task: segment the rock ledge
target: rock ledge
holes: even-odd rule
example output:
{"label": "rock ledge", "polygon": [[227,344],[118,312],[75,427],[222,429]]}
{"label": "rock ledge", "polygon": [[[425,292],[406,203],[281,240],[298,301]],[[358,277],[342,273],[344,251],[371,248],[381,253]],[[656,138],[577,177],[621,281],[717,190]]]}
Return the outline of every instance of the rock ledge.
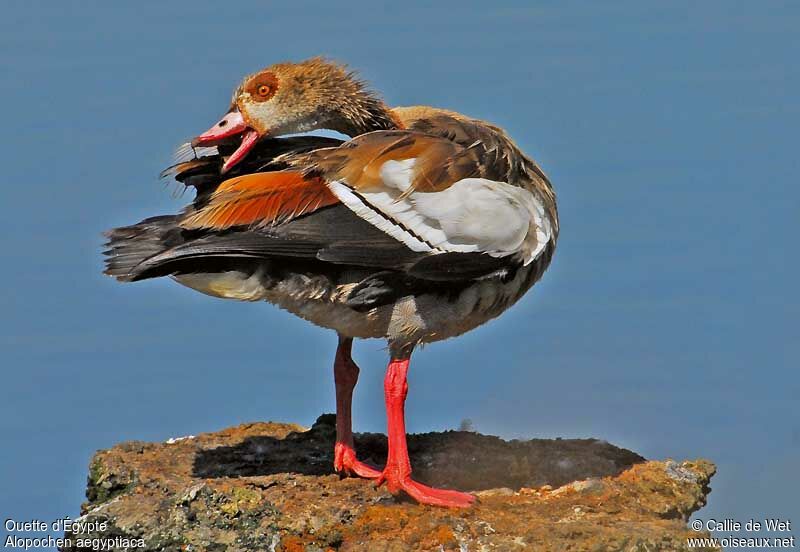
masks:
{"label": "rock ledge", "polygon": [[[647,461],[634,453],[597,440],[550,440],[508,441],[469,432],[428,433],[408,437],[415,477],[426,483],[475,491],[480,500],[476,507],[462,511],[419,506],[358,479],[341,479],[331,471],[335,417],[323,414],[310,430],[294,424],[255,423],[160,443],[127,442],[97,453],[91,463],[82,520],[90,532],[65,535],[72,540],[101,537],[111,544],[138,539],[141,551],[377,551],[434,550],[438,551],[589,550],[687,550],[686,538],[708,536],[687,530],[687,518],[705,504],[715,466],[707,461]],[[360,458],[378,465],[386,456],[386,438],[380,434],[357,435],[356,443]],[[68,551],[86,550],[73,545]]]}

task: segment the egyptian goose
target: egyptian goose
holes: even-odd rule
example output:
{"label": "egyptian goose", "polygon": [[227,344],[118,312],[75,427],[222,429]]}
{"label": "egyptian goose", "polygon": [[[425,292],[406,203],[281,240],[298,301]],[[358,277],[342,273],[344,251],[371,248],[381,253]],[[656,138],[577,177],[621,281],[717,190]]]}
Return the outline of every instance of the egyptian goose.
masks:
{"label": "egyptian goose", "polygon": [[[409,360],[416,345],[460,335],[503,313],[541,277],[554,253],[559,227],[554,191],[544,173],[499,127],[454,112],[428,107],[389,108],[366,85],[340,65],[317,58],[298,63],[280,63],[245,78],[235,92],[226,116],[187,146],[184,158],[164,173],[197,190],[197,199],[180,214],[155,217],[108,232],[106,273],[124,282],[167,276],[190,288],[219,298],[269,302],[340,335],[334,363],[337,421],[334,469],[385,483],[393,494],[402,490],[421,503],[464,508],[475,500],[471,494],[426,486],[411,479],[404,416]],[[356,459],[351,424],[351,401],[359,370],[351,357],[352,338],[387,338],[390,356],[384,384],[389,443],[386,467],[379,471]],[[347,142],[315,136],[276,137],[327,128],[352,137]]]}

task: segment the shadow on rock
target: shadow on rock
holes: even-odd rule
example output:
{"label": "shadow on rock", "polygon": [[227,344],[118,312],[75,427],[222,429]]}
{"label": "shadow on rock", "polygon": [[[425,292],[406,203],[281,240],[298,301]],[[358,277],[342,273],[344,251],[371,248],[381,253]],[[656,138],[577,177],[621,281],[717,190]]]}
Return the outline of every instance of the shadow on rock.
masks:
{"label": "shadow on rock", "polygon": [[[646,459],[635,453],[595,439],[541,439],[505,441],[497,437],[462,431],[433,432],[408,436],[408,446],[415,478],[430,485],[470,490],[550,486],[557,487],[574,481],[597,477],[613,476]],[[335,438],[335,415],[321,415],[309,431],[290,433],[283,439],[267,436],[251,436],[236,445],[199,450],[193,463],[193,477],[205,478],[259,476],[283,473],[295,473],[315,476],[333,474],[333,449]],[[356,436],[356,451],[362,461],[380,468],[387,454],[387,440],[383,434],[361,434]]]}

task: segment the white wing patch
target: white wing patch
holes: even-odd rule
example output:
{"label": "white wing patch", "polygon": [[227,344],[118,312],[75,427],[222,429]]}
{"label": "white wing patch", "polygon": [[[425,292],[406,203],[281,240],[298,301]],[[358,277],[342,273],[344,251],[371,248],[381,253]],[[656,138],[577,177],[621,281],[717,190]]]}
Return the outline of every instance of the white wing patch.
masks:
{"label": "white wing patch", "polygon": [[378,209],[374,208],[364,196],[355,192],[345,184],[335,181],[328,184],[329,188],[343,203],[360,217],[406,245],[413,251],[420,252],[428,252],[434,250],[431,246],[410,232],[395,221],[385,215]]}
{"label": "white wing patch", "polygon": [[506,183],[479,178],[467,178],[456,182],[446,189],[438,192],[407,191],[412,181],[415,158],[399,161],[390,160],[383,164],[380,171],[383,186],[358,192],[342,181],[329,182],[330,189],[345,205],[362,218],[418,252],[481,252],[496,257],[502,257],[522,253],[525,265],[531,263],[542,251],[552,236],[552,227],[541,202],[529,191]]}

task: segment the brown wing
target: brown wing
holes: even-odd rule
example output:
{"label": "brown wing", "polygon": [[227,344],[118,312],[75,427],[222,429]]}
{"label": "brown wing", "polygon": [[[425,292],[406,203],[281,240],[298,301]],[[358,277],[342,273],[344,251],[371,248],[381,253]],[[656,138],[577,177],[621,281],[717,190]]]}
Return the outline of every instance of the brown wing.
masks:
{"label": "brown wing", "polygon": [[415,130],[378,131],[365,134],[337,147],[278,157],[278,161],[284,162],[310,176],[323,178],[337,198],[360,217],[397,239],[414,251],[427,252],[485,253],[495,257],[517,256],[530,263],[557,234],[557,220],[548,183],[528,168],[533,165],[500,129],[477,122],[446,117],[448,125],[430,126],[428,133]]}
{"label": "brown wing", "polygon": [[415,131],[378,131],[362,135],[336,148],[324,148],[305,153],[279,157],[278,161],[285,162],[308,174],[317,174],[328,181],[346,181],[353,189],[361,191],[380,188],[384,185],[380,170],[387,161],[399,161],[415,158],[411,187],[408,191],[434,192],[443,190],[461,179],[472,177],[489,177],[490,170],[481,159],[481,149],[475,145],[466,147],[447,139]]}

